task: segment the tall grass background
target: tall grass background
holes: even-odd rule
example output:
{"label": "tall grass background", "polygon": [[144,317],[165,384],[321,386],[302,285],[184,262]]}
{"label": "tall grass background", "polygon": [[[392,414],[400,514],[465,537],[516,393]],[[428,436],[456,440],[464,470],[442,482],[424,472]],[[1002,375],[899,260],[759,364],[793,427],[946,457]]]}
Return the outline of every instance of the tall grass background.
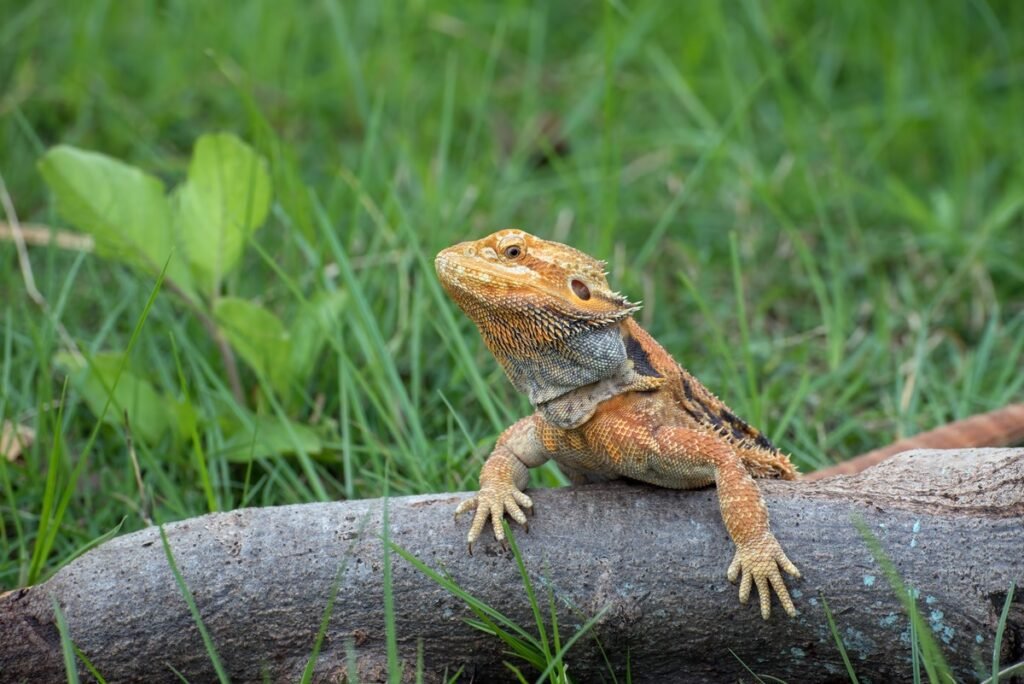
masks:
{"label": "tall grass background", "polygon": [[[645,305],[638,319],[691,371],[809,470],[955,418],[1022,400],[1024,384],[1024,6],[1014,2],[698,3],[269,2],[225,3],[0,1],[0,172],[22,223],[66,230],[35,164],[46,149],[62,142],[117,157],[175,184],[184,176],[194,140],[204,132],[232,131],[259,149],[272,166],[275,205],[223,292],[256,301],[285,318],[321,292],[341,290],[346,298],[315,372],[286,412],[316,430],[325,447],[318,453],[229,460],[222,419],[242,410],[228,385],[218,349],[194,314],[152,279],[92,254],[53,246],[30,248],[32,273],[52,312],[47,314],[29,297],[12,241],[0,240],[0,421],[26,426],[36,439],[17,459],[0,458],[0,588],[38,581],[105,535],[218,509],[473,488],[482,459],[503,427],[528,412],[463,316],[446,300],[432,271],[432,256],[446,245],[514,225],[607,259],[612,284]],[[129,364],[197,416],[196,438],[129,444],[124,430],[98,421],[53,361],[63,347],[57,320],[86,352],[130,351]],[[270,412],[274,393],[242,366],[245,409]],[[534,473],[535,487],[562,482],[553,468]]]}

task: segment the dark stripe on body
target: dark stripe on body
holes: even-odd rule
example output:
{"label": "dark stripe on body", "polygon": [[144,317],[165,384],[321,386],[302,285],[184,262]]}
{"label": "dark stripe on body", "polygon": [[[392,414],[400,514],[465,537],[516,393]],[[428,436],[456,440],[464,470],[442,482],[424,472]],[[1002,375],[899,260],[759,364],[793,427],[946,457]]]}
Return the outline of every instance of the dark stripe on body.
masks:
{"label": "dark stripe on body", "polygon": [[630,335],[625,337],[625,345],[628,358],[633,361],[634,369],[639,375],[654,377],[663,377],[652,365],[648,353],[642,346],[633,336]]}

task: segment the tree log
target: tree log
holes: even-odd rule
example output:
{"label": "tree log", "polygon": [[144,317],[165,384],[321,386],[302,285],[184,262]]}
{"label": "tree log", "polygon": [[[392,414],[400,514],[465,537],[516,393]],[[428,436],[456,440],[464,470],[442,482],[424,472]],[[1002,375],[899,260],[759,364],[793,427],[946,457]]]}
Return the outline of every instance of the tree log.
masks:
{"label": "tree log", "polygon": [[[573,645],[566,658],[575,681],[624,680],[627,666],[634,681],[733,681],[751,678],[745,668],[791,681],[845,680],[845,669],[822,609],[826,598],[857,674],[878,681],[909,681],[912,670],[908,621],[897,597],[853,521],[862,519],[917,597],[917,604],[959,679],[971,680],[990,672],[997,620],[1012,581],[1018,586],[1001,648],[1004,667],[1024,658],[1024,449],[907,452],[856,476],[812,482],[762,482],[776,535],[804,577],[787,580],[800,613],[788,619],[775,600],[771,620],[762,621],[754,600],[744,607],[724,574],[734,551],[723,527],[714,490],[672,491],[621,482],[532,492],[536,510],[528,535],[517,529],[517,540],[545,614],[549,589],[555,599],[562,643],[599,610],[606,609],[593,630]],[[165,527],[173,554],[232,681],[297,681],[307,663],[336,576],[341,586],[314,672],[317,681],[343,681],[351,670],[363,681],[383,681],[386,673],[382,525],[383,499],[240,510],[181,521]],[[176,670],[192,681],[213,681],[216,676],[195,623],[172,574],[157,529],[149,528],[106,542],[60,570],[48,582],[0,595],[0,678],[4,681],[65,681],[65,673],[52,602],[57,601],[66,617],[71,639],[108,681],[175,682]],[[466,605],[394,553],[392,585],[398,653],[407,680],[413,676],[420,647],[425,681],[436,681],[461,669],[465,681],[510,680],[504,661],[517,662],[498,639],[468,626]],[[452,522],[452,512],[465,493],[392,498],[388,502],[391,540],[530,631],[537,629],[514,558],[491,539],[479,543],[470,557],[464,543],[467,521]]]}

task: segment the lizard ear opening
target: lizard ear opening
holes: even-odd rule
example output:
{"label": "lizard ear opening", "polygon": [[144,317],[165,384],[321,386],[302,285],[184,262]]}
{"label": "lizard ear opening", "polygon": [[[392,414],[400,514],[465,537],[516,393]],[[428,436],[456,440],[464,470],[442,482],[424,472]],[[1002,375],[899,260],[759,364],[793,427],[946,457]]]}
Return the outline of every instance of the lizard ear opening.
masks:
{"label": "lizard ear opening", "polygon": [[578,278],[574,278],[570,280],[570,286],[575,295],[580,299],[585,301],[591,299],[591,293],[589,288],[583,281]]}

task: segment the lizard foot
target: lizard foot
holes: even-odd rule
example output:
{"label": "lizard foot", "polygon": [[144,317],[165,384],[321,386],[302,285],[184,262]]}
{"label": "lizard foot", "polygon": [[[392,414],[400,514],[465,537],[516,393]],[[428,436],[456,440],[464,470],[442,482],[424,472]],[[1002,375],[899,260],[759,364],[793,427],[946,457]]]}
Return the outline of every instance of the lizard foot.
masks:
{"label": "lizard foot", "polygon": [[799,570],[787,557],[772,533],[768,532],[756,540],[737,545],[737,551],[727,573],[728,580],[734,583],[740,578],[739,599],[742,604],[746,604],[750,595],[752,584],[757,585],[761,614],[766,621],[770,616],[771,598],[769,584],[777,593],[783,608],[790,617],[795,617],[796,609],[785,585],[780,568],[797,579],[801,576]]}
{"label": "lizard foot", "polygon": [[470,553],[474,544],[489,518],[496,540],[503,543],[505,538],[502,522],[503,515],[507,513],[514,520],[528,529],[528,521],[522,509],[531,510],[533,505],[531,498],[511,485],[507,485],[503,487],[483,486],[477,494],[461,503],[454,512],[456,518],[465,511],[476,510],[467,537],[467,541]]}

